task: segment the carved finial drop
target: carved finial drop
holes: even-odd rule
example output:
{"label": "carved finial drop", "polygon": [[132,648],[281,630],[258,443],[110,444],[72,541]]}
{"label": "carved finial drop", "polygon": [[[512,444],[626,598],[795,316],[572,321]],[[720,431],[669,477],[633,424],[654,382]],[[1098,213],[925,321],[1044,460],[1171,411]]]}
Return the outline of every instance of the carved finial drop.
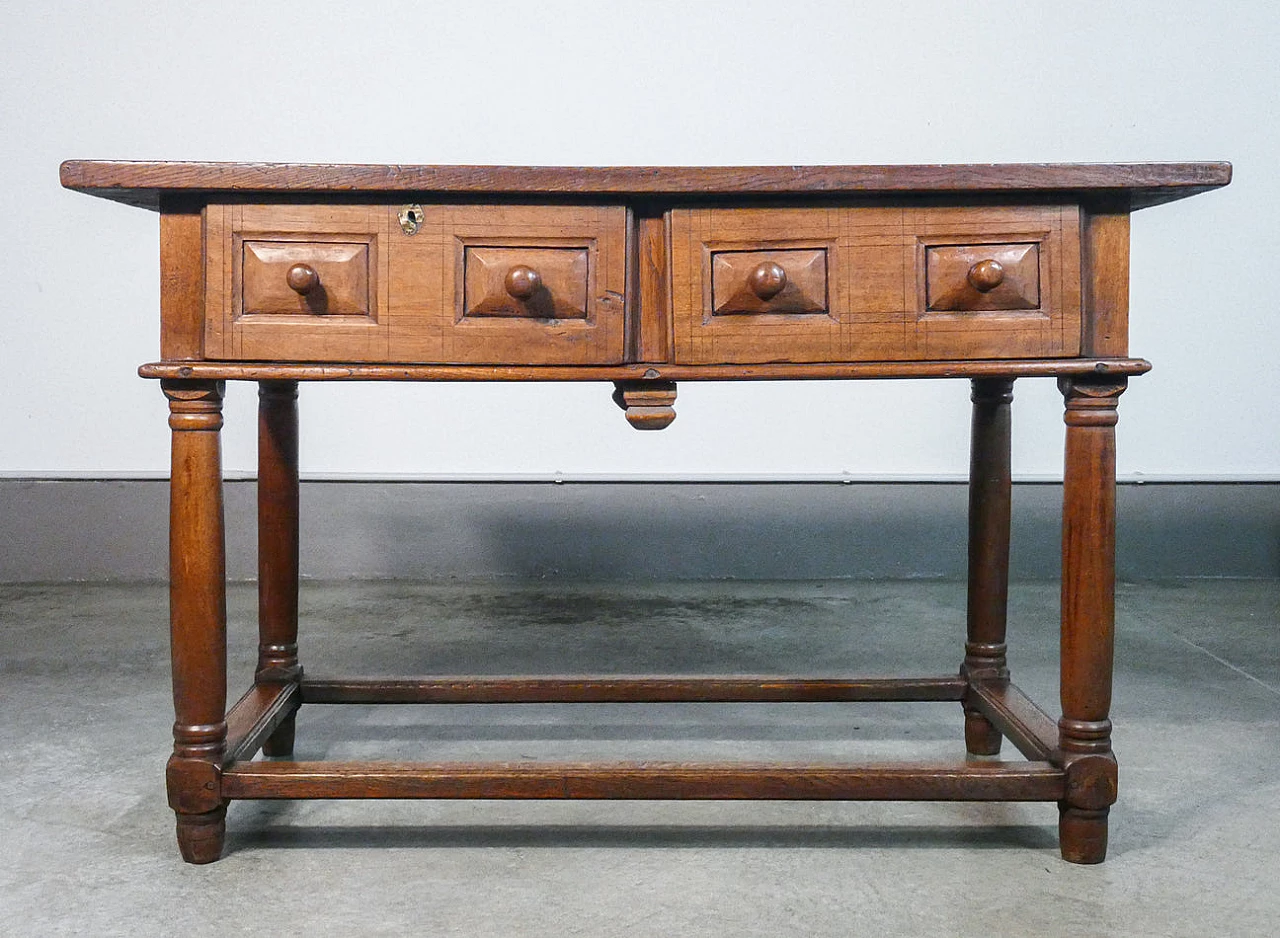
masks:
{"label": "carved finial drop", "polygon": [[638,430],[660,430],[670,425],[676,416],[673,406],[676,398],[676,384],[672,381],[637,380],[615,382],[614,402],[623,410],[629,423]]}

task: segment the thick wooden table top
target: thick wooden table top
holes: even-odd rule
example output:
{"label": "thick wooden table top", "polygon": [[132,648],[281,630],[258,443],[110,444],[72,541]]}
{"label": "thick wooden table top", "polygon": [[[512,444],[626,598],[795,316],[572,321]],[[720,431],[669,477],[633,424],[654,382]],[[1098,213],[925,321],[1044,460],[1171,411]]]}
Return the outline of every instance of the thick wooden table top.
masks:
{"label": "thick wooden table top", "polygon": [[1180,199],[1229,184],[1232,166],[1225,162],[1161,163],[1078,163],[726,167],[553,167],[320,164],[229,162],[132,162],[71,160],[61,164],[61,183],[66,187],[149,209],[159,209],[161,195],[238,196],[406,193],[453,195],[540,195],[561,197],[660,197],[682,200],[737,194],[825,198],[850,198],[911,193],[945,195],[1012,193],[1084,200],[1117,199],[1127,208],[1135,209]]}

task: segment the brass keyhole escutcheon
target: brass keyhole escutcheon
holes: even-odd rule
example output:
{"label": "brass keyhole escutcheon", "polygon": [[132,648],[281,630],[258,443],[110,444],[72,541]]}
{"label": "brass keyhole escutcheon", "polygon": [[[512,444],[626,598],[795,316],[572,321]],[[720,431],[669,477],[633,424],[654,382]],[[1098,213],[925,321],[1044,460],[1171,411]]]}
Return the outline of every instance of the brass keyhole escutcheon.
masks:
{"label": "brass keyhole escutcheon", "polygon": [[420,229],[426,216],[420,204],[410,204],[401,208],[398,214],[398,219],[403,232],[410,236],[415,235]]}

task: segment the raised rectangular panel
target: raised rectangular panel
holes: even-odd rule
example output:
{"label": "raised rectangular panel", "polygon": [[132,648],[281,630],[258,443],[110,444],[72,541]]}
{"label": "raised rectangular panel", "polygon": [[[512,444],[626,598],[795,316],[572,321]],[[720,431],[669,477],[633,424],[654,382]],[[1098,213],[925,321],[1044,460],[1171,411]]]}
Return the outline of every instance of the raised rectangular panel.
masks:
{"label": "raised rectangular panel", "polygon": [[825,313],[827,309],[827,262],[825,250],[792,249],[772,251],[724,251],[712,254],[712,316],[766,313],[795,314]]}
{"label": "raised rectangular panel", "polygon": [[[242,240],[242,307],[238,312],[239,316],[319,315],[324,316],[373,316],[373,306],[369,288],[369,243],[264,241]],[[301,276],[311,277],[313,283],[307,284]],[[291,284],[291,275],[298,278]]]}
{"label": "raised rectangular panel", "polygon": [[511,317],[533,319],[588,319],[589,265],[589,248],[484,247],[469,246],[464,249],[464,295],[462,305],[462,317]]}
{"label": "raised rectangular panel", "polygon": [[981,311],[1037,309],[1040,305],[1039,248],[1037,243],[1019,244],[939,245],[926,247],[927,311]]}

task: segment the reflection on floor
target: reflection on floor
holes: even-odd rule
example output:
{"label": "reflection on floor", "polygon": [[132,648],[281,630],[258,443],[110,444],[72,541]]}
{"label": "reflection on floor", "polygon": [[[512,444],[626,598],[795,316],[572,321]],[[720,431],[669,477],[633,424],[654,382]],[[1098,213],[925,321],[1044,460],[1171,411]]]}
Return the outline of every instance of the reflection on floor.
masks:
{"label": "reflection on floor", "polygon": [[[1056,857],[1056,811],[1052,805],[749,803],[314,802],[232,804],[226,858],[209,868],[180,863],[162,790],[170,712],[165,590],[155,585],[0,586],[0,796],[0,921],[24,934],[227,934],[270,920],[298,933],[478,935],[916,934],[935,929],[948,935],[1259,935],[1271,932],[1280,905],[1280,581],[1174,581],[1119,588],[1115,719],[1122,797],[1112,813],[1111,857],[1102,867],[1072,867]],[[542,582],[351,582],[304,586],[302,655],[312,676],[455,673],[636,673],[945,674],[958,667],[963,631],[963,587],[950,582],[578,583]],[[962,756],[959,707],[950,704],[310,707],[299,717],[299,758],[524,759],[954,758]],[[1056,584],[1014,585],[1009,635],[1015,680],[1046,710],[1056,712]],[[231,697],[248,685],[255,644],[253,587],[237,585],[230,594]]]}

